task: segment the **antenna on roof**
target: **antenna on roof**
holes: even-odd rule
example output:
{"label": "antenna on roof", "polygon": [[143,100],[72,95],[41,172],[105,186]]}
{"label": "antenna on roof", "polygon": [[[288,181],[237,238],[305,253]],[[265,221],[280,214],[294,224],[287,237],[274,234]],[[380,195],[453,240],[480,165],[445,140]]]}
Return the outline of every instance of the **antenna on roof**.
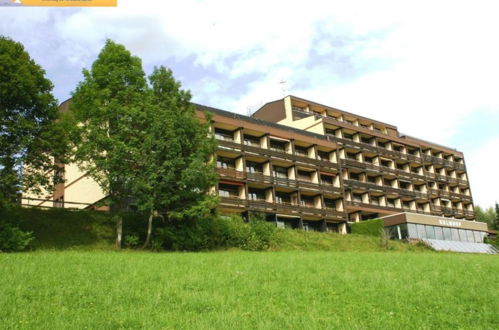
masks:
{"label": "antenna on roof", "polygon": [[283,97],[287,96],[286,95],[286,83],[288,82],[283,79],[285,78],[281,78],[281,81],[278,83],[281,84],[282,94]]}

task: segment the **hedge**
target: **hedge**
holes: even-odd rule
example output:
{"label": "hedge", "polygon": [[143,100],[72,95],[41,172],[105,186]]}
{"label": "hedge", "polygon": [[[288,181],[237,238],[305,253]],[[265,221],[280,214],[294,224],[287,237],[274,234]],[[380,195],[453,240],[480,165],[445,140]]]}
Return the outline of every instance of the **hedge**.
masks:
{"label": "hedge", "polygon": [[382,235],[384,228],[384,224],[383,220],[379,219],[372,219],[374,220],[369,220],[353,223],[350,225],[351,231],[353,234],[357,234],[374,236],[379,237]]}

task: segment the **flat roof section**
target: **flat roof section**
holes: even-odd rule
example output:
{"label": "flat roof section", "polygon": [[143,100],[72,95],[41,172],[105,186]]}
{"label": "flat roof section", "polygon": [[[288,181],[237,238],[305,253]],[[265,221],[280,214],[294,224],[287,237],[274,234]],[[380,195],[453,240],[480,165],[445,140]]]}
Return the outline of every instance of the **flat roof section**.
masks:
{"label": "flat roof section", "polygon": [[488,231],[487,224],[482,222],[471,221],[437,216],[433,216],[415,213],[404,212],[391,215],[384,216],[379,218],[384,220],[384,226],[390,226],[405,223],[410,223],[421,224],[444,227],[463,229],[467,229],[486,232]]}

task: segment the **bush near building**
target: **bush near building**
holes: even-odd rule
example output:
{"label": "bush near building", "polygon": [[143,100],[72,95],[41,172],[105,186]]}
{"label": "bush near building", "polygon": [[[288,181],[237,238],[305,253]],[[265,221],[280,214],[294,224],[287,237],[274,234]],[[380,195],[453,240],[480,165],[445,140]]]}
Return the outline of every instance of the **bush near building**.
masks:
{"label": "bush near building", "polygon": [[350,225],[351,231],[353,234],[357,234],[374,236],[378,237],[382,236],[384,229],[384,225],[383,220],[379,219],[372,219],[374,220],[369,220],[353,223]]}

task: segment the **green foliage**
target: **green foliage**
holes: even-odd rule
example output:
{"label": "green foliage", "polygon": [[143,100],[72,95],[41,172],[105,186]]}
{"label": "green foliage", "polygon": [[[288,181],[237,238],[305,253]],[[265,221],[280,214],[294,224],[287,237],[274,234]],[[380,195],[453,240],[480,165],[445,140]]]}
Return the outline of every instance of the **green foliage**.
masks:
{"label": "green foliage", "polygon": [[350,225],[352,234],[356,234],[367,235],[379,237],[383,235],[384,231],[384,224],[383,220],[379,219],[372,219],[374,220],[369,220],[353,223]]}
{"label": "green foliage", "polygon": [[45,76],[45,71],[30,58],[23,45],[8,38],[0,36],[0,126],[2,130],[0,137],[0,204],[11,205],[17,203],[21,191],[39,193],[44,189],[51,190],[55,182],[44,174],[48,171],[59,169],[53,162],[51,157],[61,158],[65,151],[65,135],[58,135],[62,128],[56,120],[58,116],[57,103],[52,94],[52,83]]}
{"label": "green foliage", "polygon": [[212,209],[216,207],[216,201],[213,196],[207,194],[209,188],[216,184],[217,177],[212,164],[208,161],[215,151],[216,145],[213,137],[209,137],[209,119],[203,124],[196,116],[194,105],[190,102],[191,96],[189,92],[181,89],[181,84],[174,79],[172,72],[164,67],[154,68],[153,74],[149,78],[152,87],[148,94],[148,105],[145,110],[141,131],[143,135],[142,143],[138,147],[134,156],[136,163],[135,172],[132,183],[135,203],[139,209],[161,214],[171,219],[204,218],[208,216]]}
{"label": "green foliage", "polygon": [[0,223],[0,252],[17,252],[25,250],[29,246],[31,242],[34,238],[31,232],[27,231],[23,231],[16,226],[3,219]]}
{"label": "green foliage", "polygon": [[21,231],[32,232],[35,238],[29,245],[35,249],[53,249],[62,250],[78,248],[79,249],[108,249],[112,247],[112,242],[114,238],[114,226],[110,214],[104,212],[94,211],[55,209],[46,210],[33,208],[10,208],[0,210],[0,218],[2,222],[7,222],[12,223],[19,227]]}
{"label": "green foliage", "polygon": [[109,196],[108,200],[113,211],[120,212],[126,211],[131,197],[131,179],[134,173],[134,169],[137,165],[133,155],[140,146],[143,140],[140,124],[145,116],[146,103],[144,98],[147,88],[147,84],[140,59],[131,55],[123,46],[108,40],[93,64],[91,70],[83,70],[84,81],[80,82],[72,96],[72,103],[68,115],[73,121],[72,140],[74,153],[73,158],[83,170],[89,173]]}
{"label": "green foliage", "polygon": [[475,210],[475,213],[476,221],[483,222],[487,223],[489,229],[498,229],[499,222],[497,221],[498,213],[497,205],[496,203],[496,208],[495,210],[492,206],[486,209],[481,208],[480,206],[476,206],[474,212]]}
{"label": "green foliage", "polygon": [[243,221],[241,217],[237,216],[223,217],[225,216],[212,216],[207,218],[199,220],[170,220],[165,223],[158,222],[158,225],[153,234],[152,242],[154,247],[168,250],[181,251],[191,251],[210,250],[228,248],[238,248],[243,250],[260,251],[269,249],[271,245],[275,245],[277,237],[275,224],[267,222],[258,218],[252,219],[247,223]]}

